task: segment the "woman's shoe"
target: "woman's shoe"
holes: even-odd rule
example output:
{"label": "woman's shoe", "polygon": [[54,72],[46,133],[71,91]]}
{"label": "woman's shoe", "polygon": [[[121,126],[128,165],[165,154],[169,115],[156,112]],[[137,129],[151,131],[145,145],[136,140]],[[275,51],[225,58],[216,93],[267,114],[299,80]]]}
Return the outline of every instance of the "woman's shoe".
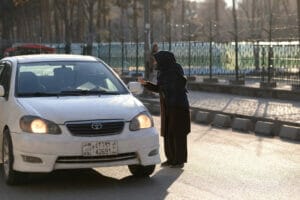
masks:
{"label": "woman's shoe", "polygon": [[166,162],[161,163],[161,167],[165,167],[170,166],[170,163],[168,161],[164,161]]}
{"label": "woman's shoe", "polygon": [[170,164],[170,168],[183,168],[184,167],[184,163],[179,164],[171,165]]}

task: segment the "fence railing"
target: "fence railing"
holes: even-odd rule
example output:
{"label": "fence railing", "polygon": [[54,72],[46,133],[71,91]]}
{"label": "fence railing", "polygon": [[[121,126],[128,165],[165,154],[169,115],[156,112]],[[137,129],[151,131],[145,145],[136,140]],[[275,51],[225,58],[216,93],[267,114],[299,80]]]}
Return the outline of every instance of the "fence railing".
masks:
{"label": "fence railing", "polygon": [[[300,85],[299,81],[300,77],[300,47],[298,42],[291,41],[289,42],[262,42],[258,43],[240,42],[238,46],[238,56],[239,76],[243,79],[251,79],[265,82],[274,81],[285,84]],[[212,77],[228,79],[233,79],[235,76],[235,48],[233,43],[212,43],[212,60],[209,59],[210,55],[209,42],[203,42],[193,41],[191,42],[180,42],[172,43],[171,48],[177,60],[183,66],[186,75],[208,76],[211,65]],[[132,70],[144,72],[144,48],[143,43],[136,44],[134,43],[122,43],[115,42],[111,43],[93,43],[92,54],[94,56],[99,57],[111,66],[118,69],[123,72],[127,72]],[[85,44],[71,44],[71,52],[74,54],[84,54]],[[64,53],[64,44],[47,44],[50,46],[56,48],[58,53]],[[160,50],[167,50],[170,48],[168,43],[162,42],[158,44]]]}

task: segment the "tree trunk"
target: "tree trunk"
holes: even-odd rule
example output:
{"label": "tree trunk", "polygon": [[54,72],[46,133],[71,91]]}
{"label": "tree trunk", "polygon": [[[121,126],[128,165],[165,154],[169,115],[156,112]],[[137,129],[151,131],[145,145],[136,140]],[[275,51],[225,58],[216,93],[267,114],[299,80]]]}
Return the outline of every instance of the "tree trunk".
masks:
{"label": "tree trunk", "polygon": [[134,0],[133,3],[133,10],[134,14],[133,18],[134,34],[135,32],[134,37],[134,38],[136,49],[136,56],[135,54],[136,60],[136,64],[135,62],[136,68],[136,72],[138,72],[138,65],[139,67],[138,58],[139,51],[138,49],[139,45],[138,47],[139,41],[139,37],[138,20],[138,15],[137,4],[137,0]]}
{"label": "tree trunk", "polygon": [[298,33],[299,47],[300,45],[300,0],[297,0],[297,11],[298,25]]}
{"label": "tree trunk", "polygon": [[90,0],[89,2],[88,11],[89,15],[88,28],[89,31],[88,34],[87,53],[88,55],[92,55],[93,53],[93,44],[95,32],[94,29],[94,22],[93,24],[94,16],[94,8],[96,1],[94,0]]}
{"label": "tree trunk", "polygon": [[57,43],[61,41],[60,38],[60,33],[59,20],[59,16],[58,11],[56,8],[54,11],[54,21],[55,33],[54,31],[55,37],[55,42]]}

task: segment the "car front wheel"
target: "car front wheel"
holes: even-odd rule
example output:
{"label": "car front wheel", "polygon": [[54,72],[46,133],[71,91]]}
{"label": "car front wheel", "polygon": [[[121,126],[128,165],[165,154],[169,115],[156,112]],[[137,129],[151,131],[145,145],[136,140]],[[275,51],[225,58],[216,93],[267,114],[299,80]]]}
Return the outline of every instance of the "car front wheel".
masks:
{"label": "car front wheel", "polygon": [[155,165],[141,166],[143,165],[129,165],[128,167],[133,176],[140,177],[146,177],[150,175],[154,172],[155,168]]}
{"label": "car front wheel", "polygon": [[4,132],[3,136],[2,155],[2,160],[3,164],[2,166],[4,178],[7,184],[12,185],[14,185],[22,183],[25,181],[25,174],[17,171],[13,170],[13,164],[14,160],[13,155],[13,148],[11,138],[9,132],[10,131],[6,129]]}

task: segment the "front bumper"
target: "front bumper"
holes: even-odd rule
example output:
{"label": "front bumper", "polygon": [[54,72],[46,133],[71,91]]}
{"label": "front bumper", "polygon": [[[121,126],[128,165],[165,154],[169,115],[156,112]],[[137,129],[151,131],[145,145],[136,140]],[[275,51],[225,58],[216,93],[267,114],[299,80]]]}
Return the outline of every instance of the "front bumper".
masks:
{"label": "front bumper", "polygon": [[[63,133],[60,135],[46,135],[23,133],[11,133],[14,151],[14,164],[13,166],[14,170],[24,172],[50,172],[56,169],[68,169],[89,168],[115,166],[129,165],[133,164],[148,165],[154,165],[160,163],[159,148],[159,143],[158,134],[155,128],[151,128],[132,132],[128,130],[128,123],[126,123],[123,132],[120,134],[116,135],[89,137],[79,137],[71,135],[65,126],[60,127]],[[118,154],[114,156],[88,157],[82,156],[82,146],[83,142],[106,141],[113,141],[117,141],[118,147]],[[39,158],[42,162],[32,162],[24,157],[35,158]]]}

